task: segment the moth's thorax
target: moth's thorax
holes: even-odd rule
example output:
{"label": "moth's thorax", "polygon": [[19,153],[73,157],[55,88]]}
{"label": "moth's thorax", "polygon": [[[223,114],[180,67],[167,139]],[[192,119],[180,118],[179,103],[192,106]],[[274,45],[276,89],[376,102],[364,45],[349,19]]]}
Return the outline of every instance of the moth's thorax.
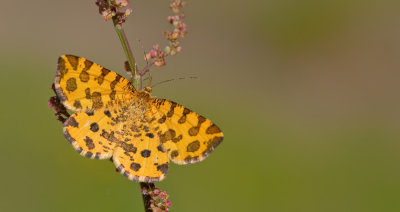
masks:
{"label": "moth's thorax", "polygon": [[147,122],[153,118],[154,114],[152,114],[151,102],[152,102],[151,92],[151,88],[147,87],[143,90],[134,93],[135,96],[129,102],[125,102],[121,108],[121,112],[120,117],[123,119],[120,119],[123,124],[125,129],[121,130],[126,132],[129,131],[137,131],[144,127]]}
{"label": "moth's thorax", "polygon": [[138,92],[138,95],[129,102],[125,102],[120,108],[120,112],[117,115],[115,124],[119,125],[119,129],[117,134],[122,135],[121,140],[132,139],[134,135],[138,135],[140,131],[145,131],[149,129],[148,122],[153,118],[153,114],[152,114],[150,96],[139,96],[145,94]]}
{"label": "moth's thorax", "polygon": [[149,113],[151,110],[151,104],[152,98],[151,93],[151,89],[150,87],[146,87],[142,90],[134,93],[136,94],[135,98],[133,98],[128,107],[128,113],[131,118],[135,120],[141,120],[145,118],[146,113]]}
{"label": "moth's thorax", "polygon": [[137,98],[133,99],[133,100],[127,108],[127,114],[131,120],[131,121],[140,120],[144,119],[146,115],[151,109],[150,102],[150,98],[149,97],[147,98]]}

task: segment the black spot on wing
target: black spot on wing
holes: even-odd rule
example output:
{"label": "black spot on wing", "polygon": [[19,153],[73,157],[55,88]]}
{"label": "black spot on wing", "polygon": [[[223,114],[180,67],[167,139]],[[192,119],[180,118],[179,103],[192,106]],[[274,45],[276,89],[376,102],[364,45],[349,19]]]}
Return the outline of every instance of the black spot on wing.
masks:
{"label": "black spot on wing", "polygon": [[86,111],[86,114],[89,116],[93,116],[94,115],[94,111],[92,110],[90,111]]}
{"label": "black spot on wing", "polygon": [[87,99],[91,99],[90,88],[86,88],[85,91],[85,96],[86,94],[85,98]]}
{"label": "black spot on wing", "polygon": [[164,163],[166,164],[159,165],[157,166],[157,170],[158,170],[164,174],[165,176],[167,174],[168,168],[168,163]]}
{"label": "black spot on wing", "polygon": [[207,134],[212,134],[219,133],[222,131],[214,124],[213,124],[207,128],[206,131]]}
{"label": "black spot on wing", "polygon": [[197,151],[200,147],[200,143],[197,139],[196,141],[194,141],[188,144],[187,148],[187,152],[193,152]]}
{"label": "black spot on wing", "polygon": [[166,121],[166,117],[164,114],[158,121],[158,123],[162,124],[163,123]]}
{"label": "black spot on wing", "polygon": [[164,153],[165,152],[166,152],[164,148],[163,148],[161,144],[157,146],[157,150]]}
{"label": "black spot on wing", "polygon": [[75,118],[71,116],[71,117],[67,119],[64,125],[67,126],[71,126],[77,128],[79,127],[79,125]]}
{"label": "black spot on wing", "polygon": [[66,55],[66,56],[68,60],[68,61],[71,65],[74,70],[77,70],[78,64],[78,57],[70,55]]}
{"label": "black spot on wing", "polygon": [[142,151],[141,152],[142,157],[146,158],[150,157],[151,153],[151,151],[146,149]]}
{"label": "black spot on wing", "polygon": [[81,102],[79,100],[75,100],[74,104],[72,105],[76,108],[81,109],[82,107]]}
{"label": "black spot on wing", "polygon": [[101,108],[103,105],[102,96],[101,98],[101,93],[97,92],[93,92],[91,96],[93,104],[93,108],[96,109]]}
{"label": "black spot on wing", "polygon": [[136,153],[137,149],[133,144],[128,144],[124,142],[122,144],[121,142],[121,147],[123,148],[125,152],[129,152]]}
{"label": "black spot on wing", "polygon": [[99,85],[101,85],[103,83],[104,79],[104,78],[110,71],[110,70],[103,68],[102,68],[100,76],[98,76],[97,80]]}
{"label": "black spot on wing", "polygon": [[99,131],[99,125],[95,122],[90,125],[90,129],[92,132],[96,132]]}
{"label": "black spot on wing", "polygon": [[202,153],[202,156],[205,157],[210,153],[223,141],[223,137],[215,136],[217,137],[213,137],[215,138],[209,140],[208,142],[207,140],[207,146],[206,151],[205,149]]}
{"label": "black spot on wing", "polygon": [[146,136],[150,138],[154,138],[154,134],[152,133],[147,133]]}
{"label": "black spot on wing", "polygon": [[130,165],[131,170],[135,171],[136,173],[141,167],[141,165],[137,163],[131,163],[131,167]]}
{"label": "black spot on wing", "polygon": [[84,140],[88,149],[91,150],[95,148],[95,145],[93,141],[90,137],[86,136]]}
{"label": "black spot on wing", "polygon": [[94,155],[93,154],[92,152],[86,152],[86,154],[84,156],[88,158],[90,158]]}
{"label": "black spot on wing", "polygon": [[69,78],[66,82],[66,89],[67,91],[72,92],[76,90],[77,88],[76,78]]}
{"label": "black spot on wing", "polygon": [[177,105],[177,103],[171,101],[171,104],[170,109],[166,115],[167,117],[171,117],[174,113],[174,110]]}
{"label": "black spot on wing", "polygon": [[84,70],[80,73],[79,77],[82,83],[83,82],[88,82],[90,78],[90,76],[88,72]]}
{"label": "black spot on wing", "polygon": [[171,159],[173,159],[179,155],[179,152],[177,150],[173,150],[170,154]]}
{"label": "black spot on wing", "polygon": [[96,159],[100,159],[101,154],[98,152],[96,153],[94,158]]}
{"label": "black spot on wing", "polygon": [[111,114],[109,110],[105,110],[104,113],[107,117],[111,117]]}
{"label": "black spot on wing", "polygon": [[88,71],[91,67],[93,64],[94,63],[88,60],[85,60],[84,62],[84,66],[83,71]]}

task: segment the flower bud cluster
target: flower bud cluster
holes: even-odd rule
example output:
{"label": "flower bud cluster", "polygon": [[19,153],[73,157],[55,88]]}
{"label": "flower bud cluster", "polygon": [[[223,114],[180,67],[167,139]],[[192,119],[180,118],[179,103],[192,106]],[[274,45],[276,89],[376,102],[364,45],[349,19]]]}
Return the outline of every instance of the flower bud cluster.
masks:
{"label": "flower bud cluster", "polygon": [[153,45],[153,48],[145,55],[145,59],[149,61],[153,59],[154,65],[159,67],[165,65],[166,65],[165,58],[167,56],[172,56],[178,54],[176,53],[182,51],[182,47],[180,45],[179,38],[183,38],[187,32],[186,25],[182,20],[184,17],[184,13],[181,12],[181,8],[186,5],[186,2],[179,0],[171,0],[170,7],[176,15],[168,16],[167,18],[168,22],[174,27],[173,31],[164,31],[164,35],[169,42],[169,45],[162,50],[160,49],[158,45]]}
{"label": "flower bud cluster", "polygon": [[165,58],[168,54],[164,51],[160,49],[158,44],[155,44],[149,52],[145,54],[145,59],[148,61],[153,60],[152,62],[158,67],[162,66],[166,64],[165,59]]}
{"label": "flower bud cluster", "polygon": [[124,22],[125,22],[127,17],[132,13],[132,9],[131,8],[127,8],[123,11],[124,7],[125,7],[129,4],[128,0],[110,0],[112,1],[104,0],[96,0],[96,4],[99,8],[99,13],[104,17],[105,21],[112,19],[117,26],[121,27]]}
{"label": "flower bud cluster", "polygon": [[186,6],[187,3],[185,1],[181,0],[172,0],[170,4],[170,8],[174,11],[173,12],[177,14],[178,13],[180,13],[180,9],[185,6]]}
{"label": "flower bud cluster", "polygon": [[150,209],[154,212],[156,212],[169,211],[169,207],[171,207],[171,202],[168,200],[169,196],[167,192],[157,188],[153,189],[150,189],[142,188],[142,190],[141,190],[143,195],[148,195],[151,197],[150,202],[151,202],[150,207]]}

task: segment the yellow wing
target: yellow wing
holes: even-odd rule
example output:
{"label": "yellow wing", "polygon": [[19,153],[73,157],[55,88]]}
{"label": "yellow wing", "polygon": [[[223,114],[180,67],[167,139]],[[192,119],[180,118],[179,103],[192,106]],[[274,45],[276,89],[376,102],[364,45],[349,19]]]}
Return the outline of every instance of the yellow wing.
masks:
{"label": "yellow wing", "polygon": [[161,129],[158,135],[163,147],[168,153],[171,160],[178,164],[186,164],[195,163],[203,160],[223,141],[223,134],[219,127],[204,117],[174,102],[162,99],[155,99],[153,102],[153,112],[158,114],[158,118],[157,122]]}
{"label": "yellow wing", "polygon": [[129,179],[141,182],[156,182],[160,181],[165,178],[168,168],[169,161],[168,154],[161,148],[159,140],[155,137],[153,133],[146,133],[145,131],[141,131],[141,133],[137,133],[132,139],[134,140],[126,142],[129,144],[134,146],[134,151],[127,151],[123,148],[119,146],[115,148],[115,151],[113,156],[113,160],[116,167],[119,172]]}
{"label": "yellow wing", "polygon": [[58,61],[58,67],[55,80],[55,87],[57,94],[61,101],[68,109],[76,111],[96,109],[109,105],[119,101],[128,101],[133,98],[134,88],[127,79],[86,59],[70,55],[62,55]]}
{"label": "yellow wing", "polygon": [[78,153],[89,158],[102,159],[106,159],[112,157],[115,146],[120,142],[115,138],[114,133],[116,126],[112,121],[112,116],[115,116],[113,108],[109,109],[101,109],[85,112],[77,112],[70,116],[64,123],[64,135]]}
{"label": "yellow wing", "polygon": [[142,119],[135,117],[128,117],[133,114],[128,109],[127,105],[117,105],[113,107],[107,107],[85,112],[75,112],[64,124],[64,134],[67,139],[80,154],[89,158],[96,159],[106,159],[112,157],[113,161],[119,172],[129,179],[142,182],[157,182],[163,179],[167,173],[169,161],[168,154],[162,149],[160,141],[155,135],[155,128],[148,122],[154,122],[156,119]]}

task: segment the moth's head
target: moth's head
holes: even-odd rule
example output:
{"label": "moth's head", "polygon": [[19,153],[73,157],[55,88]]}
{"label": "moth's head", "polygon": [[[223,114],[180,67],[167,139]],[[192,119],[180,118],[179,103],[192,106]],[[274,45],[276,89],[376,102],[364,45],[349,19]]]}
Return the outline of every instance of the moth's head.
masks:
{"label": "moth's head", "polygon": [[145,92],[149,95],[151,95],[152,89],[152,88],[148,86],[144,88],[143,91],[144,92]]}
{"label": "moth's head", "polygon": [[141,98],[146,98],[144,99],[151,98],[151,94],[152,90],[151,87],[146,87],[140,91],[138,92],[140,93],[138,93]]}

